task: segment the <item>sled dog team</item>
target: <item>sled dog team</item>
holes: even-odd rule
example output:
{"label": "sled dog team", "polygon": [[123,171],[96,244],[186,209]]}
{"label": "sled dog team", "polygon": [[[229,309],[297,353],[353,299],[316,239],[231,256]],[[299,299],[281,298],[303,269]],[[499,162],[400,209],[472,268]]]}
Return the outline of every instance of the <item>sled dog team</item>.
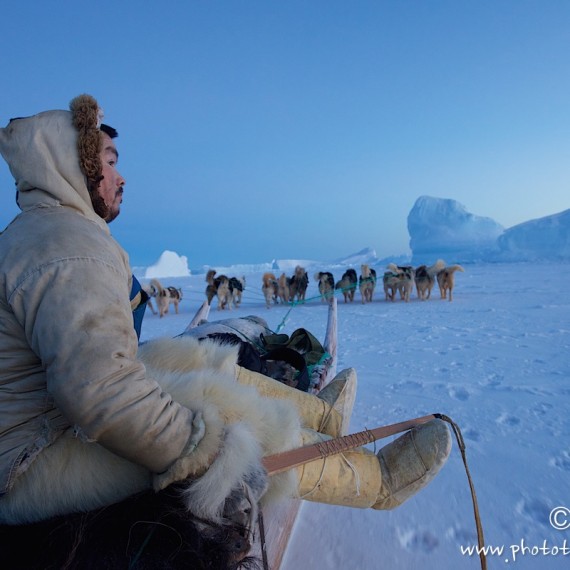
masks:
{"label": "sled dog team", "polygon": [[[382,281],[386,300],[395,301],[398,291],[402,300],[409,302],[415,285],[418,299],[428,300],[437,280],[441,299],[452,299],[455,280],[454,275],[456,271],[464,272],[463,266],[456,264],[448,266],[441,259],[431,266],[422,265],[415,268],[411,266],[399,266],[393,263],[388,264],[387,269],[383,274]],[[356,289],[360,291],[363,304],[372,302],[378,277],[375,269],[366,264],[362,264],[360,277],[355,269],[349,268],[343,274],[340,280],[335,283],[333,273],[319,271],[314,274],[322,303],[330,300],[338,289],[342,292],[345,303],[354,301]],[[304,301],[309,279],[304,268],[297,266],[294,275],[290,278],[284,273],[278,278],[271,272],[264,273],[262,279],[262,289],[267,309],[274,303],[288,303],[296,300]]]}
{"label": "sled dog team", "polygon": [[[464,272],[463,266],[456,264],[448,266],[441,259],[431,266],[421,265],[415,268],[411,266],[400,266],[390,262],[382,277],[383,288],[386,300],[394,302],[399,294],[401,300],[409,302],[415,285],[418,299],[428,300],[437,281],[441,299],[452,301],[455,281],[454,275],[456,271]],[[377,282],[377,272],[367,264],[362,264],[360,277],[352,267],[346,270],[339,281],[335,282],[333,274],[327,271],[317,271],[314,276],[322,302],[329,302],[337,290],[343,293],[344,303],[353,302],[356,290],[360,291],[362,304],[372,302]],[[262,291],[267,309],[273,304],[304,301],[309,283],[308,273],[302,266],[297,266],[290,278],[283,272],[278,279],[273,272],[265,272],[262,277]],[[217,297],[217,310],[239,308],[246,283],[245,276],[239,277],[216,276],[216,270],[210,269],[206,276],[207,285],[205,293],[209,305]],[[171,286],[165,288],[155,277],[143,288],[149,297],[148,304],[153,314],[159,314],[161,318],[168,313],[170,304],[174,305],[176,315],[182,296],[182,290]],[[158,311],[153,306],[152,299],[156,301]]]}

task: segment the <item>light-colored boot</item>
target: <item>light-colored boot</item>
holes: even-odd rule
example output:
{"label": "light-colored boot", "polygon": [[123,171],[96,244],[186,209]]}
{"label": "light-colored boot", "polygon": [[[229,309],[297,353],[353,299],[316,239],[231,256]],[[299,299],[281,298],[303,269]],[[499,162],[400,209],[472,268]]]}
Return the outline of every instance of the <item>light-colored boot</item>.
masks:
{"label": "light-colored boot", "polygon": [[[313,461],[297,468],[299,498],[316,502],[360,508],[371,508],[383,510],[393,509],[411,497],[428,484],[437,475],[449,455],[451,447],[451,437],[447,425],[442,420],[436,419],[412,429],[381,449],[376,455],[366,448],[358,448]],[[330,439],[326,436],[309,430],[303,430],[303,444],[307,445]]]}
{"label": "light-colored boot", "polygon": [[352,367],[342,371],[316,396],[291,387],[274,379],[236,365],[236,376],[238,383],[255,387],[260,395],[264,397],[289,400],[297,407],[302,426],[334,437],[347,434],[356,392],[357,381],[356,372]]}

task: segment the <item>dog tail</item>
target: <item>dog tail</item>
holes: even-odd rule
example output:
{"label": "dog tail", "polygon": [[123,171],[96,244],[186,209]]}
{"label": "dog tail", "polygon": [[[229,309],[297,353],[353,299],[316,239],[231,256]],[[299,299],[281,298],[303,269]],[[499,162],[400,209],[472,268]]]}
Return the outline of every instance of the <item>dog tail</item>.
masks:
{"label": "dog tail", "polygon": [[464,272],[464,268],[460,265],[458,264],[454,264],[456,265],[449,266],[445,268],[448,272],[452,273],[456,271]]}
{"label": "dog tail", "polygon": [[263,286],[268,287],[273,284],[277,282],[275,275],[272,273],[264,273],[262,278]]}
{"label": "dog tail", "polygon": [[158,279],[154,278],[150,280],[150,285],[156,288],[157,294],[161,296],[164,295],[164,288]]}
{"label": "dog tail", "polygon": [[442,270],[446,267],[446,265],[444,261],[440,259],[438,259],[435,264],[427,268],[427,273],[432,277]]}

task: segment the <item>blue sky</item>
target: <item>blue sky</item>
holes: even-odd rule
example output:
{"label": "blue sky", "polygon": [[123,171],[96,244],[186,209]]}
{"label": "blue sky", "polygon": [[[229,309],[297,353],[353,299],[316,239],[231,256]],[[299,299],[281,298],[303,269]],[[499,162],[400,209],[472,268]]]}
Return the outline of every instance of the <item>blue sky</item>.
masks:
{"label": "blue sky", "polygon": [[[105,111],[105,120],[119,130],[120,170],[127,182],[122,211],[111,231],[130,254],[132,265],[151,265],[166,248],[188,257],[190,267],[271,261],[275,258],[329,260],[372,246],[380,257],[407,252],[409,241],[405,219],[419,195],[456,199],[475,215],[488,216],[506,227],[570,208],[570,2],[546,0],[465,1],[188,1],[153,3],[104,1],[98,3],[21,1],[2,8],[0,122],[4,127],[10,118],[67,106],[74,96],[85,91],[95,96]],[[0,163],[0,227],[4,227],[16,213],[13,181],[5,162]]]}

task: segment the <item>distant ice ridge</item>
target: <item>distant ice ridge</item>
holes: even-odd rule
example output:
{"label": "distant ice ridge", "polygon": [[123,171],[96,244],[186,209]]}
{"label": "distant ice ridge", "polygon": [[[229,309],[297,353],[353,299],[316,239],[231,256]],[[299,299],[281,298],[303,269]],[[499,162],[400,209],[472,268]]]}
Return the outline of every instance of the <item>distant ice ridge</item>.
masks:
{"label": "distant ice ridge", "polygon": [[190,276],[191,273],[188,267],[188,261],[186,256],[181,256],[174,252],[173,251],[165,250],[155,264],[148,267],[144,273],[144,278],[148,279],[166,277],[183,277]]}
{"label": "distant ice ridge", "polygon": [[250,273],[258,273],[271,272],[275,274],[279,273],[283,271],[287,273],[293,272],[295,267],[299,265],[306,267],[320,262],[305,260],[277,260],[275,259],[270,262],[249,264],[243,263],[238,263],[227,266],[220,265],[212,266],[206,265],[194,272],[199,273],[205,273],[211,269],[215,269],[217,275],[224,274],[230,276],[238,276]]}
{"label": "distant ice ridge", "polygon": [[418,198],[408,216],[407,223],[412,253],[412,261],[417,264],[422,263],[430,264],[441,258],[448,262],[471,261],[481,261],[494,254],[497,246],[497,238],[504,232],[504,228],[490,218],[473,215],[467,211],[463,205],[454,200],[423,196]]}
{"label": "distant ice ridge", "polygon": [[570,210],[517,225],[505,230],[502,226],[490,218],[478,216],[468,212],[463,205],[454,200],[422,196],[417,200],[408,216],[408,227],[413,264],[432,263],[442,257],[447,263],[466,262],[530,261],[543,260],[570,260]]}
{"label": "distant ice ridge", "polygon": [[[348,256],[326,261],[299,259],[276,259],[265,263],[210,267],[206,266],[195,270],[196,274],[206,273],[211,267],[221,274],[237,276],[270,271],[278,276],[283,272],[290,276],[298,264],[310,272],[326,268],[345,268],[352,267],[359,271],[362,264],[384,268],[390,261],[399,265],[414,264],[431,264],[441,257],[447,264],[458,263],[556,260],[570,261],[570,210],[516,225],[506,230],[494,220],[469,213],[463,205],[454,200],[422,196],[417,200],[407,218],[410,240],[411,256],[403,254],[379,259],[374,248],[368,247]],[[156,264],[146,268],[134,268],[134,273],[148,279],[155,277],[183,277],[191,275],[186,257],[168,250],[163,252]]]}
{"label": "distant ice ridge", "polygon": [[399,265],[405,265],[410,263],[411,258],[409,254],[399,254],[379,259],[374,248],[367,247],[354,254],[339,258],[331,262],[327,262],[327,265],[332,268],[346,268],[351,267],[360,270],[361,265],[366,264],[372,267],[381,266],[385,266],[389,263],[395,263]]}
{"label": "distant ice ridge", "polygon": [[543,259],[562,260],[570,260],[570,210],[566,210],[557,214],[533,220],[514,226],[503,233],[498,239],[498,255],[501,261],[534,261]]}

